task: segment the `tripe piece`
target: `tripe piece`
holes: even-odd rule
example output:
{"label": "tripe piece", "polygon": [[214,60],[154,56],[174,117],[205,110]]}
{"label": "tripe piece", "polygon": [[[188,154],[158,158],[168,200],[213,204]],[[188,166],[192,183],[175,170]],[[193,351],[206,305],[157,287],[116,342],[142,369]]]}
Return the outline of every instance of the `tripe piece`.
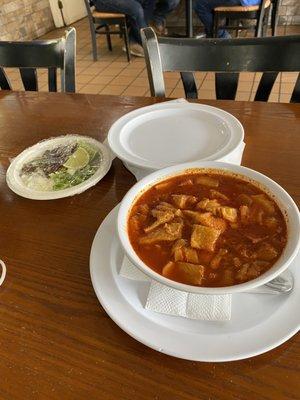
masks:
{"label": "tripe piece", "polygon": [[161,241],[173,241],[181,238],[182,234],[183,223],[177,223],[173,222],[175,223],[167,223],[163,226],[156,229],[150,232],[146,235],[140,238],[139,241],[140,244],[150,244]]}
{"label": "tripe piece", "polygon": [[195,204],[197,202],[197,198],[195,196],[189,195],[179,194],[181,195],[172,195],[172,198],[173,202],[178,208],[183,209],[187,207],[189,205]]}
{"label": "tripe piece", "polygon": [[219,210],[219,212],[222,217],[230,222],[236,222],[237,218],[237,209],[230,207],[225,206],[221,206]]}
{"label": "tripe piece", "polygon": [[217,179],[207,176],[200,176],[195,179],[195,184],[199,184],[210,187],[218,187],[219,185],[219,181]]}
{"label": "tripe piece", "polygon": [[198,211],[196,211],[184,210],[183,213],[190,218],[196,223],[217,229],[221,230],[223,232],[225,231],[227,226],[226,221],[225,221],[221,218],[214,217],[210,212],[203,213]]}
{"label": "tripe piece", "polygon": [[173,280],[175,276],[180,282],[187,284],[196,285],[201,285],[204,276],[205,266],[183,262],[168,262],[162,271],[163,276]]}
{"label": "tripe piece", "polygon": [[194,225],[193,227],[193,231],[191,237],[191,246],[198,249],[202,249],[210,251],[214,251],[216,243],[219,237],[222,232],[221,230],[213,228],[200,225]]}
{"label": "tripe piece", "polygon": [[269,215],[271,215],[275,213],[275,208],[273,202],[272,202],[263,194],[259,194],[261,195],[253,195],[251,196],[253,200],[257,205],[261,206],[264,211]]}

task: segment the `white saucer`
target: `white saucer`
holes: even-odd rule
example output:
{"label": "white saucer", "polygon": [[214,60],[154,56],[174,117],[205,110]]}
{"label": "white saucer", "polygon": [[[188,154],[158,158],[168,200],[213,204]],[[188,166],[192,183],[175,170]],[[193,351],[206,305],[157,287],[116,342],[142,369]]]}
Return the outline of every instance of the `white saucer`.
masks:
{"label": "white saucer", "polygon": [[183,99],[161,103],[137,109],[125,115],[116,121],[109,130],[108,141],[111,150],[130,168],[146,169],[152,171],[172,165],[199,160],[219,160],[231,162],[231,159],[242,158],[244,131],[241,124],[233,115],[218,108],[202,104],[189,103]]}
{"label": "white saucer", "polygon": [[299,330],[300,324],[299,304],[300,300],[300,272],[299,268],[300,256],[296,258],[290,268],[293,273],[295,286],[291,294],[282,295],[235,294],[232,298],[232,319],[228,322],[218,322],[198,321],[155,313],[143,308],[147,297],[149,282],[137,282],[119,276],[119,272],[123,255],[116,233],[117,206],[113,209],[100,226],[96,234],[92,245],[90,257],[90,270],[93,287],[100,302],[104,309],[120,328],[137,340],[153,349],[172,356],[195,361],[218,362],[238,360],[248,358],[268,351],[285,342]]}

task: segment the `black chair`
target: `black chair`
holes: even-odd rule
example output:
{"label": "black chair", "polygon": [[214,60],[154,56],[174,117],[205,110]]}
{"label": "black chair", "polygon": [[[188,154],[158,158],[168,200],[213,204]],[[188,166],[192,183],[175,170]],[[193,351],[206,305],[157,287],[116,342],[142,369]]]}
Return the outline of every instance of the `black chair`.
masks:
{"label": "black chair", "polygon": [[[269,15],[271,8],[271,0],[262,0],[260,5],[252,6],[221,6],[214,8],[213,37],[217,37],[218,31],[221,28],[232,30],[236,30],[236,36],[238,36],[239,31],[244,30],[254,30],[254,36],[257,37],[266,36],[268,24]],[[245,25],[238,23],[245,20],[250,21],[255,21],[255,24],[249,24]]]}
{"label": "black chair", "polygon": [[[108,48],[111,52],[112,50],[111,35],[117,34],[124,38],[125,45],[127,57],[128,62],[130,62],[130,54],[128,32],[126,15],[124,14],[117,13],[99,12],[92,9],[93,3],[88,0],[84,0],[87,11],[88,18],[92,41],[93,55],[94,61],[97,61],[97,35],[106,35]],[[119,26],[119,30],[111,30],[110,27],[115,25]]]}
{"label": "black chair", "polygon": [[[165,89],[163,71],[176,71],[181,73],[186,98],[198,98],[198,93],[194,77],[193,71],[216,72],[216,99],[227,99],[234,100],[238,84],[239,72],[263,72],[255,97],[254,101],[267,101],[279,72],[300,72],[300,36],[290,36],[259,38],[219,39],[184,39],[157,37],[152,28],[146,28],[141,31],[151,95],[157,97],[165,97]],[[299,75],[292,94],[291,102],[300,102],[300,75]]]}
{"label": "black chair", "polygon": [[14,42],[0,41],[0,88],[3,90],[12,90],[10,82],[5,72],[4,68],[18,68],[20,73],[23,84],[25,90],[32,91],[38,91],[37,68],[48,68],[48,86],[50,92],[57,92],[57,71],[59,68],[61,75],[61,92],[75,92],[75,56],[76,32],[74,28],[69,28],[66,32],[65,37],[49,40],[39,40],[19,42]]}

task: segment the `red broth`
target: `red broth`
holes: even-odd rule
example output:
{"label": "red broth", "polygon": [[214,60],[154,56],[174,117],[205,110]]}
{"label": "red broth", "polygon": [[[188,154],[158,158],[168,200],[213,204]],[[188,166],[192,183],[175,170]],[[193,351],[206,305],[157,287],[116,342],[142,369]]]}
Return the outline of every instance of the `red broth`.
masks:
{"label": "red broth", "polygon": [[141,260],[153,270],[172,280],[191,285],[207,287],[216,287],[229,286],[245,282],[256,278],[272,267],[281,255],[287,240],[287,228],[284,216],[275,201],[266,193],[257,186],[233,175],[210,173],[191,173],[170,178],[151,187],[140,196],[132,208],[128,220],[128,235],[133,248]]}

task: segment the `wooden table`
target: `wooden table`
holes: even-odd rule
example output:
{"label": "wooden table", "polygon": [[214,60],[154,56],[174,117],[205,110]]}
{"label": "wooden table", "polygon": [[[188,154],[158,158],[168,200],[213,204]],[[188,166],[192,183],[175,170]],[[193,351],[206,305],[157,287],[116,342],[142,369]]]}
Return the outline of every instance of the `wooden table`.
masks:
{"label": "wooden table", "polygon": [[[111,124],[120,116],[136,108],[155,103],[156,99],[106,96],[36,93],[18,93],[1,91],[0,96],[0,219],[1,223],[0,256],[7,264],[8,272],[5,283],[0,289],[0,400],[52,399],[67,400],[142,400],[146,399],[167,400],[199,400],[299,399],[300,387],[299,371],[300,361],[300,345],[299,334],[275,350],[249,360],[227,363],[199,363],[180,360],[154,351],[137,342],[121,330],[102,309],[93,291],[89,274],[89,256],[92,240],[102,220],[121,199],[134,182],[133,176],[116,159],[110,171],[101,182],[81,195],[54,201],[33,201],[19,197],[9,190],[5,182],[5,173],[11,159],[24,149],[42,139],[69,133],[87,134],[103,141]],[[202,101],[208,104],[216,105],[230,112],[240,119],[246,130],[246,147],[243,164],[258,170],[274,179],[286,189],[299,204],[300,200],[300,105],[220,101]]]}

